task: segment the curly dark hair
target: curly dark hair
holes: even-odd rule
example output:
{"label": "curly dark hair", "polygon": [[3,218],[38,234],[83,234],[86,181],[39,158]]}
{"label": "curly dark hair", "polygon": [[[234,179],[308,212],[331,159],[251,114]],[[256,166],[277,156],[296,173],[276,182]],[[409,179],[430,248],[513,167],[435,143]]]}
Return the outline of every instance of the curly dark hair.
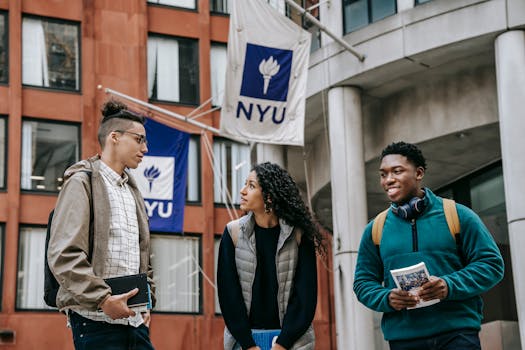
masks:
{"label": "curly dark hair", "polygon": [[300,195],[299,190],[295,182],[286,170],[274,163],[267,162],[255,165],[252,169],[256,173],[258,182],[261,187],[265,208],[271,208],[278,217],[284,220],[290,225],[300,228],[303,232],[303,236],[312,241],[318,253],[323,256],[326,252],[323,236],[314,222],[308,209]]}
{"label": "curly dark hair", "polygon": [[386,155],[396,154],[404,156],[413,164],[417,167],[422,167],[425,171],[427,167],[426,161],[420,149],[415,145],[401,141],[399,142],[393,142],[383,149],[380,159],[382,160]]}
{"label": "curly dark hair", "polygon": [[101,112],[103,117],[98,132],[98,141],[102,148],[104,147],[105,140],[108,134],[113,131],[118,129],[122,130],[126,130],[133,127],[133,121],[141,124],[145,124],[146,120],[144,116],[129,109],[126,104],[116,99],[110,99],[102,105]]}

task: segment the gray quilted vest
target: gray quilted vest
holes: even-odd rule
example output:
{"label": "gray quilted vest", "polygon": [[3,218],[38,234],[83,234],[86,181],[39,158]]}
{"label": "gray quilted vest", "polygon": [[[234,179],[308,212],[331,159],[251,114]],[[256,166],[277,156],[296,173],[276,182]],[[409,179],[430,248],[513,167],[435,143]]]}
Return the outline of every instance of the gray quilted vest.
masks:
{"label": "gray quilted vest", "polygon": [[[227,224],[228,230],[231,236],[235,246],[235,259],[245,305],[248,313],[250,312],[252,287],[255,275],[257,261],[256,256],[255,237],[254,230],[255,220],[251,212],[237,220],[232,221]],[[301,235],[299,234],[292,234],[295,232],[293,227],[286,224],[283,220],[279,219],[280,228],[281,228],[277,246],[276,265],[278,284],[278,299],[279,317],[281,325],[283,321],[291,292],[298,255],[298,247]],[[312,325],[308,329],[294,344],[290,350],[307,350],[314,349],[315,341],[315,337]],[[237,342],[225,326],[224,335],[224,350],[233,350]]]}

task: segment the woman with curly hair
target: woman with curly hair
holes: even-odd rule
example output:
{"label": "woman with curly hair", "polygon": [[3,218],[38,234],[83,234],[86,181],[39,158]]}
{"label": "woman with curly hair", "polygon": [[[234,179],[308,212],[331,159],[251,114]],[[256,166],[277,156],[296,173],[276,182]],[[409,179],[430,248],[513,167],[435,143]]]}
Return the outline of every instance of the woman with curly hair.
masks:
{"label": "woman with curly hair", "polygon": [[315,312],[317,299],[317,285],[316,252],[325,253],[322,237],[312,220],[311,216],[302,199],[296,184],[287,171],[276,164],[266,162],[255,166],[247,177],[244,187],[240,191],[241,197],[240,208],[248,214],[239,219],[229,222],[224,231],[220,245],[217,277],[219,302],[226,326],[224,334],[224,350],[238,349],[259,350],[254,339],[259,337],[261,333],[276,334],[271,350],[294,349],[301,350],[314,349],[315,339],[312,324]]}

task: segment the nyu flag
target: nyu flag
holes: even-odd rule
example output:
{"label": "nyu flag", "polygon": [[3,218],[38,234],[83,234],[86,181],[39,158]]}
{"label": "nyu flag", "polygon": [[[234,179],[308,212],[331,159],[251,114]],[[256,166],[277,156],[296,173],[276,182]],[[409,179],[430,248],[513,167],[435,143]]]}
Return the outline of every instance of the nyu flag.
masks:
{"label": "nyu flag", "polygon": [[230,18],[230,24],[228,44],[228,59],[224,97],[221,113],[221,132],[228,135],[243,137],[251,141],[302,146],[304,142],[304,122],[306,86],[311,34],[300,27],[274,9],[264,0],[234,0]]}
{"label": "nyu flag", "polygon": [[146,209],[150,222],[150,230],[164,232],[183,232],[183,225],[184,209],[186,193],[189,134],[169,127],[148,118],[145,126],[148,143],[148,151],[137,169],[133,169],[132,173],[144,198]]}

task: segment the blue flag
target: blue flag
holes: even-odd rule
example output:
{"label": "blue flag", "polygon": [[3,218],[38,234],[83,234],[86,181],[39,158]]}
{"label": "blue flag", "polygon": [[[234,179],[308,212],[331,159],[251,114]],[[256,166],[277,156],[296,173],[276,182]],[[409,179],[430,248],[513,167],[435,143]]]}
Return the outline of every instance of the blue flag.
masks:
{"label": "blue flag", "polygon": [[183,222],[186,193],[189,134],[167,126],[147,118],[145,126],[148,143],[148,151],[137,169],[131,171],[144,198],[146,209],[150,222],[150,230],[160,232],[183,232]]}

